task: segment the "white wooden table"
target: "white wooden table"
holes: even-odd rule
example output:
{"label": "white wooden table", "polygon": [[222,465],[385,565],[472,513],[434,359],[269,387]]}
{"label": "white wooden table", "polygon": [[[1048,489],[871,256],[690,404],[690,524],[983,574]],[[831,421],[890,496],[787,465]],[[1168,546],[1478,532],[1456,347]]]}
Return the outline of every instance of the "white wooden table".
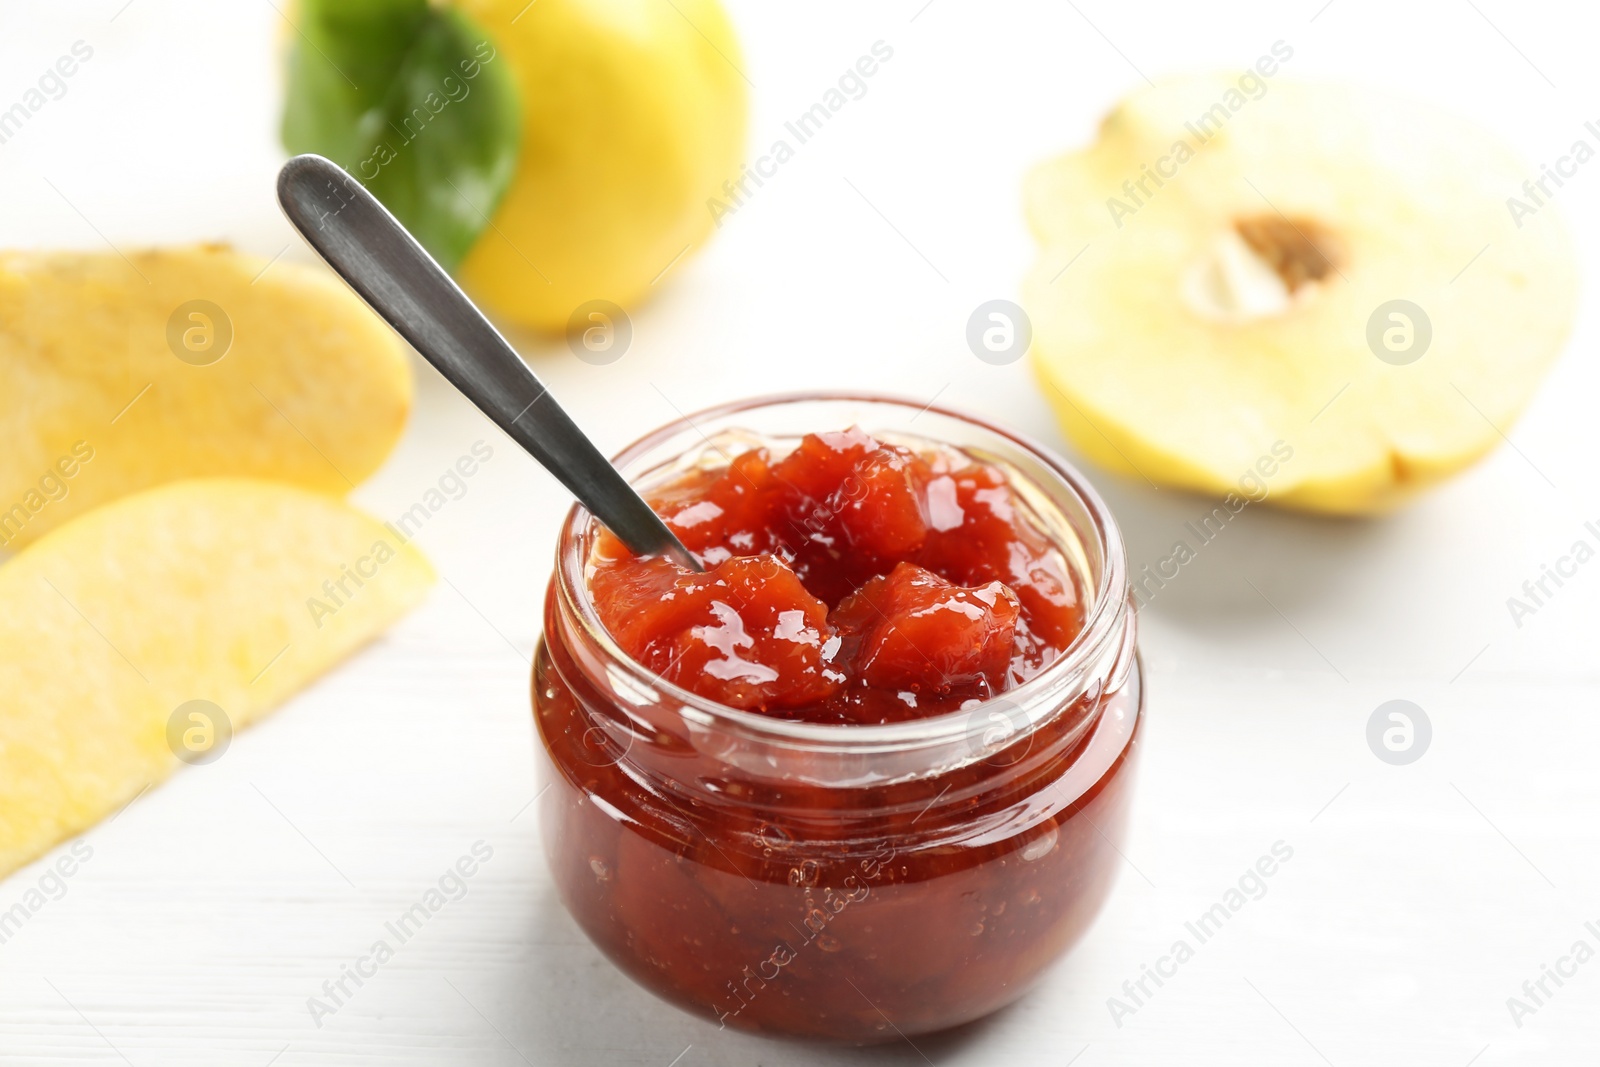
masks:
{"label": "white wooden table", "polygon": [[[444,577],[425,608],[237,742],[216,765],[185,771],[82,839],[93,855],[0,951],[0,1062],[171,1064],[915,1064],[1543,1064],[1592,1063],[1600,1047],[1600,960],[1579,966],[1535,1013],[1514,1021],[1506,1002],[1581,939],[1600,951],[1599,567],[1585,569],[1519,629],[1504,602],[1600,518],[1593,276],[1575,337],[1507,449],[1404,513],[1376,522],[1329,522],[1250,508],[1155,601],[1142,619],[1151,713],[1128,859],[1114,898],[1081,947],[1017,1007],[960,1034],[872,1051],[819,1051],[717,1031],[637,990],[594,951],[555,901],[528,806],[534,792],[527,675],[563,492],[419,363],[418,407],[399,451],[356,498],[380,517],[399,514],[480,438],[495,456],[419,538]],[[525,351],[578,419],[612,447],[684,410],[755,393],[816,386],[886,390],[961,405],[1062,443],[1025,367],[981,364],[962,339],[971,308],[1014,291],[1031,255],[1017,189],[1028,164],[1088,139],[1105,108],[1149,74],[1247,64],[1281,38],[1296,50],[1289,71],[1391,84],[1479,117],[1536,163],[1560,156],[1599,114],[1592,16],[1571,4],[1343,1],[1239,4],[990,4],[967,0],[791,4],[734,3],[754,95],[752,144],[758,153],[879,39],[895,51],[868,87],[722,227],[709,249],[673,268],[620,363],[596,368],[543,341]],[[81,38],[95,56],[0,154],[0,244],[93,247],[224,237],[262,255],[306,259],[273,207],[279,17],[266,0],[38,2],[0,2],[0,107]],[[454,900],[319,1027],[306,1005],[477,841],[493,853]],[[1280,840],[1294,857],[1150,999],[1115,1022],[1108,1004]],[[1202,501],[1100,476],[1138,565],[1161,557]],[[1368,716],[1389,699],[1414,700],[1432,720],[1432,747],[1411,766],[1387,766],[1366,745]],[[1587,257],[1597,248],[1600,165],[1570,180],[1559,196]],[[38,866],[0,883],[0,911],[38,885]]]}

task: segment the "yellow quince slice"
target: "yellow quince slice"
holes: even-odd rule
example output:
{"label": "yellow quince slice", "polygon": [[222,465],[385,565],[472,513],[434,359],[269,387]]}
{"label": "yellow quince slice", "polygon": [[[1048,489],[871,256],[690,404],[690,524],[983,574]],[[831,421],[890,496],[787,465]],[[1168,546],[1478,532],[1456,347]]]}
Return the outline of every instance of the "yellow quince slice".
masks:
{"label": "yellow quince slice", "polygon": [[406,357],[396,336],[334,276],[319,268],[257,259],[214,245],[116,254],[0,252],[0,547],[16,549],[95,505],[171,480],[210,476],[260,477],[342,494],[377,468],[401,433],[412,399],[412,378]]}
{"label": "yellow quince slice", "polygon": [[0,877],[120,808],[183,762],[206,763],[224,754],[233,731],[248,725],[370,640],[421,600],[434,575],[423,556],[391,529],[335,498],[285,484],[245,479],[201,479],[176,482],[123,498],[65,524],[0,567]]}
{"label": "yellow quince slice", "polygon": [[1387,509],[1485,455],[1509,430],[1562,346],[1574,315],[1577,286],[1571,242],[1553,204],[1560,187],[1532,175],[1497,139],[1453,115],[1387,93],[1251,76],[1179,78],[1136,93],[1107,116],[1095,145],[1037,167],[1027,183],[1027,211],[1042,250],[1024,288],[1037,371],[1069,437],[1095,461],[1153,482],[1217,495],[1259,484],[1272,502],[1323,512],[1366,513]]}

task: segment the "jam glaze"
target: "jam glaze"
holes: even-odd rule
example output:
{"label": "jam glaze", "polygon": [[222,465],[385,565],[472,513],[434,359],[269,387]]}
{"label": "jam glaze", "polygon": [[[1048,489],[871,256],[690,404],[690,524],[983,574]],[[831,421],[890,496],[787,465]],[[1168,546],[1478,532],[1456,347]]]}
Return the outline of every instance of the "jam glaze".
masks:
{"label": "jam glaze", "polygon": [[607,628],[631,657],[677,685],[729,706],[801,721],[870,724],[936,716],[996,696],[1036,675],[1068,647],[1083,625],[1079,581],[1000,468],[943,445],[909,449],[855,429],[807,435],[780,461],[766,447],[745,450],[723,465],[691,470],[647,495],[652,506],[707,569],[698,574],[663,556],[636,558],[609,534],[600,538],[587,579]]}

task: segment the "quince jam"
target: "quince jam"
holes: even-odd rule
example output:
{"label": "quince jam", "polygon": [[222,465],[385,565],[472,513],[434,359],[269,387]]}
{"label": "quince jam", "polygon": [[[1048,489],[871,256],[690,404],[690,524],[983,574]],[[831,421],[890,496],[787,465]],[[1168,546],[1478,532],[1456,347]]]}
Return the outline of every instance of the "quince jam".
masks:
{"label": "quince jam", "polygon": [[742,452],[725,465],[694,471],[650,495],[651,505],[707,569],[700,574],[664,557],[635,558],[614,537],[602,536],[588,579],[602,620],[627,654],[653,672],[712,701],[781,718],[820,723],[879,724],[940,715],[997,695],[1033,677],[1067,649],[1083,624],[1075,576],[1001,470],[950,448],[907,449],[852,430],[808,435],[781,461],[763,447]]}
{"label": "quince jam", "polygon": [[[560,897],[579,926],[616,965],[647,989],[722,1026],[850,1043],[896,1041],[974,1020],[1022,996],[1085,931],[1109,892],[1121,855],[1142,715],[1141,677],[1119,539],[1109,515],[1070,467],[993,427],[888,400],[865,402],[906,429],[944,428],[972,450],[858,430],[770,439],[725,425],[701,454],[684,456],[674,427],[634,447],[659,473],[646,496],[705,567],[703,574],[658,557],[635,558],[576,508],[565,525],[533,673],[533,706],[541,743],[539,811],[543,844]],[[730,408],[726,418],[759,418],[766,406]],[[651,440],[675,442],[664,458],[647,452]]]}

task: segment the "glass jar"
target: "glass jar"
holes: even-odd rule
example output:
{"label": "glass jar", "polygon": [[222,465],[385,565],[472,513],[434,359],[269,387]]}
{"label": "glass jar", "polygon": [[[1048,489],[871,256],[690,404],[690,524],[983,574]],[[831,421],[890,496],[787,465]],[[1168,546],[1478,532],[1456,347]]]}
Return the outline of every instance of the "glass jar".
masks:
{"label": "glass jar", "polygon": [[647,989],[725,1026],[852,1043],[884,1041],[960,1025],[1019,998],[1082,935],[1111,889],[1124,835],[1144,696],[1122,540],[1103,502],[1074,469],[1038,446],[969,416],[886,398],[807,395],[753,400],[721,407],[666,426],[625,450],[615,461],[632,483],[649,488],[698,462],[729,461],[718,442],[766,443],[780,450],[808,432],[857,425],[890,441],[946,442],[1005,470],[1076,569],[1085,601],[1084,628],[1068,651],[1040,674],[1000,697],[939,717],[876,727],[783,721],[716,704],[665,681],[627,657],[603,628],[584,576],[598,527],[586,510],[574,508],[562,529],[533,676],[533,705],[541,742],[541,826],[548,862],[564,903],[585,932],[613,962]]}

